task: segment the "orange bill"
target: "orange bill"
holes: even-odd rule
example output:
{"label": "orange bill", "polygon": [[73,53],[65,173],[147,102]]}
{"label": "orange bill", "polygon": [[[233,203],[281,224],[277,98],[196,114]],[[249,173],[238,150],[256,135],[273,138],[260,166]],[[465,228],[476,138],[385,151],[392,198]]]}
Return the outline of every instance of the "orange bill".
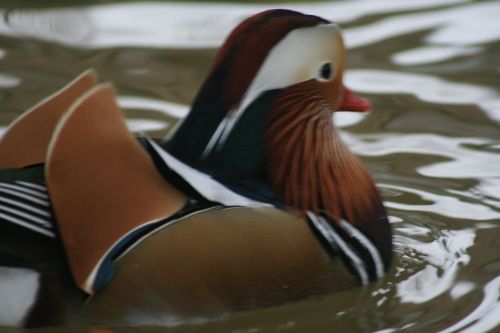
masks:
{"label": "orange bill", "polygon": [[361,111],[359,112],[368,111],[371,107],[371,103],[368,99],[361,97],[349,89],[344,86],[343,87],[342,102],[339,108],[340,111]]}

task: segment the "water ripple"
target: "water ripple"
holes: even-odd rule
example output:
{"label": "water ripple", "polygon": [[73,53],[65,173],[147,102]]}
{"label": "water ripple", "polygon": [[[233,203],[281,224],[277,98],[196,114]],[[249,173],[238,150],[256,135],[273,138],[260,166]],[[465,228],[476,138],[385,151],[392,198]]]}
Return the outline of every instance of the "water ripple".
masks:
{"label": "water ripple", "polygon": [[132,96],[118,96],[118,102],[119,106],[125,109],[137,109],[157,111],[162,113],[168,116],[176,118],[182,118],[186,116],[190,107],[182,104],[181,104],[155,99],[142,97]]}
{"label": "water ripple", "polygon": [[454,196],[441,194],[435,194],[421,190],[413,189],[394,185],[382,184],[378,184],[379,187],[397,190],[403,193],[408,193],[416,195],[422,203],[417,204],[413,203],[409,204],[392,201],[386,201],[385,205],[389,208],[404,210],[412,212],[418,211],[431,213],[447,217],[459,219],[478,220],[476,221],[500,219],[500,213],[481,203],[470,203]]}
{"label": "water ripple", "polygon": [[13,88],[19,86],[22,80],[14,76],[0,73],[0,89],[9,88]]}
{"label": "water ripple", "polygon": [[440,45],[436,45],[434,46],[425,46],[396,53],[391,57],[392,61],[399,65],[420,65],[445,61],[460,56],[470,56],[478,54],[484,49],[480,47],[462,46]]}
{"label": "water ripple", "polygon": [[485,285],[483,289],[483,298],[481,303],[471,312],[465,317],[453,325],[439,332],[440,333],[450,333],[460,331],[462,333],[468,333],[485,332],[497,328],[500,324],[500,275]]}
{"label": "water ripple", "polygon": [[500,13],[500,3],[493,1],[467,5],[456,8],[447,8],[440,10],[435,10],[431,13],[427,12],[421,13],[400,15],[381,20],[367,25],[346,30],[347,46],[352,47],[358,47],[365,46],[391,38],[419,31],[434,30],[426,38],[427,43],[441,45],[476,45],[500,40],[500,21],[497,17]]}
{"label": "water ripple", "polygon": [[169,124],[165,122],[156,120],[146,119],[127,119],[126,122],[128,127],[130,131],[139,133],[151,131],[162,131],[168,128]]}
{"label": "water ripple", "polygon": [[[441,156],[451,159],[448,161],[435,163],[418,167],[417,171],[424,176],[442,178],[440,177],[455,178],[477,178],[500,177],[500,154],[483,151],[479,151],[468,146],[486,145],[497,142],[491,139],[470,137],[454,138],[446,137],[433,134],[415,134],[393,133],[354,135],[343,131],[342,137],[357,154],[368,156],[381,156],[399,153],[406,153]],[[491,192],[495,192],[499,184],[495,181],[484,184],[485,188],[492,186]]]}
{"label": "water ripple", "polygon": [[452,82],[429,75],[423,74],[408,73],[400,71],[390,71],[366,69],[348,70],[345,78],[347,85],[356,91],[368,93],[385,94],[390,94],[405,93],[414,95],[424,101],[431,103],[456,105],[463,104],[475,104],[482,108],[492,120],[500,121],[500,97],[495,89],[483,86],[464,83],[460,83]]}
{"label": "water ripple", "polygon": [[[77,47],[94,48],[120,46],[177,47],[216,47],[220,45],[230,29],[243,19],[259,11],[276,7],[276,5],[257,4],[205,3],[201,6],[196,3],[170,3],[144,2],[89,6],[66,9],[26,10],[0,11],[0,15],[7,19],[0,22],[0,34],[11,36],[27,36]],[[326,17],[339,22],[348,22],[363,16],[407,10],[425,9],[466,2],[463,0],[437,0],[403,1],[397,2],[389,0],[361,0],[354,2],[325,2],[302,4],[279,4],[283,7]],[[210,25],[210,29],[203,29]]]}

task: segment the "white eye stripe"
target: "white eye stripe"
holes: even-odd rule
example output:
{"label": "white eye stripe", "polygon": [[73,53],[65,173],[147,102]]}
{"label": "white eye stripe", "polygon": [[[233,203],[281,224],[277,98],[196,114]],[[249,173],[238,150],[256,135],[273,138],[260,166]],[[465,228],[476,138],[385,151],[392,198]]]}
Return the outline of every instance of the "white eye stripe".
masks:
{"label": "white eye stripe", "polygon": [[331,59],[333,53],[338,54],[343,52],[341,39],[338,26],[334,24],[321,24],[313,27],[299,28],[292,31],[277,44],[270,52],[264,61],[243,98],[236,108],[231,110],[215,131],[204,149],[202,159],[206,158],[216,149],[221,149],[232,131],[249,105],[265,91],[284,88],[290,85],[318,77],[318,64],[325,64],[325,59]]}

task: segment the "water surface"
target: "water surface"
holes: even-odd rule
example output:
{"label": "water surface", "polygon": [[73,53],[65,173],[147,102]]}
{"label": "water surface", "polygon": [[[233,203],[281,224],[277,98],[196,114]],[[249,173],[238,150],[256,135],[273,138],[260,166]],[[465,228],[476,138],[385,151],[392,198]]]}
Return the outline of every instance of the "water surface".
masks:
{"label": "water surface", "polygon": [[[285,7],[323,16],[341,23],[349,50],[349,69],[346,74],[346,85],[372,99],[374,109],[368,116],[344,113],[335,119],[345,141],[372,171],[388,208],[394,232],[395,260],[392,269],[381,281],[365,287],[263,310],[244,312],[215,321],[179,322],[165,316],[165,325],[173,332],[261,332],[266,331],[315,332],[347,331],[370,332],[482,332],[495,330],[500,324],[500,22],[500,1],[428,0],[412,1],[360,0],[280,5]],[[142,2],[129,1],[83,6],[64,6],[47,3],[47,8],[12,8],[0,7],[0,130],[24,110],[60,87],[86,68],[95,67],[102,78],[115,83],[130,129],[162,137],[183,116],[208,68],[216,49],[230,29],[245,17],[270,6],[265,4],[241,4]],[[1,276],[36,286],[34,272],[14,271],[0,267]],[[5,306],[0,308],[0,320],[18,320]],[[29,287],[26,296],[17,304],[20,308],[29,306]],[[149,330],[166,331],[164,327]],[[122,330],[138,331],[136,327]]]}

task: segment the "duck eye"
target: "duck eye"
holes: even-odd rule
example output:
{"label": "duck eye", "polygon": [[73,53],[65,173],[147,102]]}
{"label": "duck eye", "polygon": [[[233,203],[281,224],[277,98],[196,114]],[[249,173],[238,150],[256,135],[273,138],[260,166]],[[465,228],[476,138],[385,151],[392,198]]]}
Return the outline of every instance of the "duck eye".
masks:
{"label": "duck eye", "polygon": [[332,64],[330,63],[325,63],[320,67],[318,75],[318,79],[321,81],[325,81],[330,80],[333,76],[333,71]]}

